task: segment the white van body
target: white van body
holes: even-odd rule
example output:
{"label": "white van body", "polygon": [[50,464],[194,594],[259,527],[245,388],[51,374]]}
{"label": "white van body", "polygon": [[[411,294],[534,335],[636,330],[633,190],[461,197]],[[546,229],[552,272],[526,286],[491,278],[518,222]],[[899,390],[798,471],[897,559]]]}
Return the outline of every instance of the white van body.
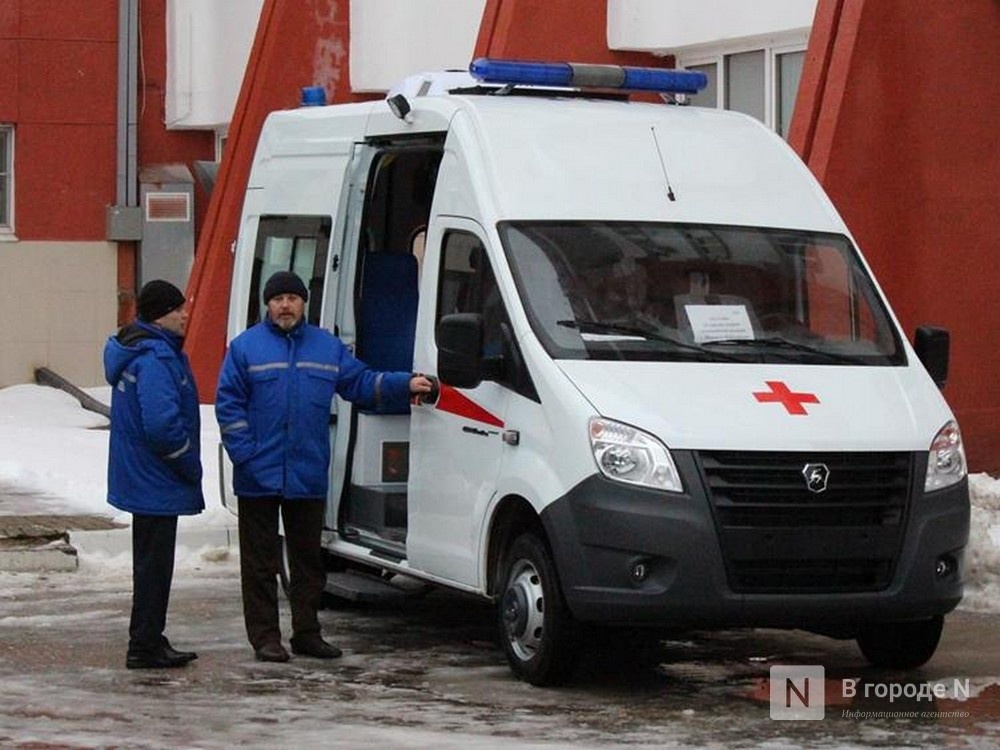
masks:
{"label": "white van body", "polygon": [[[440,393],[399,414],[377,414],[338,400],[331,408],[332,463],[324,545],[332,560],[385,574],[398,574],[497,599],[507,655],[515,672],[537,685],[563,679],[572,667],[580,623],[661,627],[755,626],[800,627],[858,640],[870,661],[904,667],[927,661],[937,644],[942,617],[960,601],[970,508],[961,443],[950,409],[897,323],[843,221],[809,171],[781,139],[751,118],[731,112],[532,91],[530,96],[471,91],[409,97],[410,112],[399,118],[384,101],[275,112],[263,127],[248,187],[236,250],[228,332],[230,339],[260,317],[260,285],[275,270],[296,270],[311,289],[309,320],[333,331],[375,369],[412,370],[440,378]],[[646,328],[627,288],[634,280],[666,323]],[[410,288],[370,280],[381,268],[404,267]],[[614,302],[632,315],[614,322],[596,308]],[[455,336],[460,372],[449,377]],[[582,317],[570,290],[582,286]],[[467,333],[478,349],[460,352]]]}

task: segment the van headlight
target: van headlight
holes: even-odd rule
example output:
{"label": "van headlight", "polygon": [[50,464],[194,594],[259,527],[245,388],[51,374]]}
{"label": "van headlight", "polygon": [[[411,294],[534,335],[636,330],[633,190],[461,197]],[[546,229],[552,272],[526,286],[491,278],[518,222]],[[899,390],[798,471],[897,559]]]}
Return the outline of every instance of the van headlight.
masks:
{"label": "van headlight", "polygon": [[957,483],[967,476],[967,467],[963,444],[959,427],[955,421],[949,421],[936,435],[930,446],[925,484],[925,493],[942,489]]}
{"label": "van headlight", "polygon": [[599,469],[603,475],[613,480],[670,492],[683,492],[683,486],[668,448],[654,436],[629,425],[603,418],[596,417],[589,420],[589,437],[593,454]]}

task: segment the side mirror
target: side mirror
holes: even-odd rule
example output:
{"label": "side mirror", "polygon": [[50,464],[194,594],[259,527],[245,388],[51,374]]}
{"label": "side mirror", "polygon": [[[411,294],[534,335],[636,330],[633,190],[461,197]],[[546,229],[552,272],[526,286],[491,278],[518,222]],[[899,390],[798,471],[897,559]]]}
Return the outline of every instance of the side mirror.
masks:
{"label": "side mirror", "polygon": [[483,378],[483,321],[481,315],[473,313],[456,313],[442,317],[436,328],[436,334],[438,350],[438,376],[442,382],[461,388],[473,388],[479,385]]}
{"label": "side mirror", "polygon": [[942,389],[947,381],[949,366],[950,335],[947,329],[929,326],[921,326],[916,329],[914,343],[914,349],[919,359],[937,386]]}

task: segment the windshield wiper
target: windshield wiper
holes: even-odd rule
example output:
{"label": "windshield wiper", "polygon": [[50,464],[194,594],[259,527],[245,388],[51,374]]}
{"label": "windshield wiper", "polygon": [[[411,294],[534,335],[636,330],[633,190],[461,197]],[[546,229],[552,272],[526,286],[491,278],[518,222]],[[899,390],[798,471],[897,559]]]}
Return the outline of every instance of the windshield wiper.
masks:
{"label": "windshield wiper", "polygon": [[865,364],[863,360],[854,356],[827,351],[808,344],[797,342],[778,336],[768,336],[768,337],[748,339],[725,339],[708,341],[703,343],[704,347],[717,346],[743,346],[759,348],[773,348],[789,350],[787,353],[798,352],[825,358],[830,361],[848,364]]}
{"label": "windshield wiper", "polygon": [[672,340],[650,330],[628,325],[596,321],[566,319],[557,321],[556,324],[560,326],[577,329],[583,332],[600,333],[617,333],[649,339],[672,341]]}
{"label": "windshield wiper", "polygon": [[568,319],[556,321],[556,325],[576,329],[582,332],[619,334],[640,337],[646,340],[651,340],[668,344],[680,350],[698,353],[717,359],[746,363],[746,358],[717,351],[711,351],[700,345],[688,343],[645,328],[606,322]]}

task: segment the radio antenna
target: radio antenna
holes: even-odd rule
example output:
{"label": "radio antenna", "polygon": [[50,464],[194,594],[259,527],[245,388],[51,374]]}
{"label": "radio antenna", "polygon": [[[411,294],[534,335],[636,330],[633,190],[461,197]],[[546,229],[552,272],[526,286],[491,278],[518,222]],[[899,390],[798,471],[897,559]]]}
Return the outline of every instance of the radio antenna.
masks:
{"label": "radio antenna", "polygon": [[667,197],[672,202],[676,201],[676,198],[672,188],[670,180],[666,167],[662,151],[659,144],[656,132],[655,127],[651,126],[651,132],[659,160],[666,184],[667,190]]}

